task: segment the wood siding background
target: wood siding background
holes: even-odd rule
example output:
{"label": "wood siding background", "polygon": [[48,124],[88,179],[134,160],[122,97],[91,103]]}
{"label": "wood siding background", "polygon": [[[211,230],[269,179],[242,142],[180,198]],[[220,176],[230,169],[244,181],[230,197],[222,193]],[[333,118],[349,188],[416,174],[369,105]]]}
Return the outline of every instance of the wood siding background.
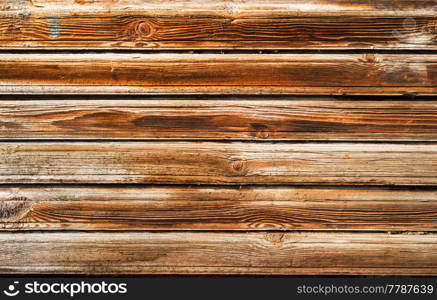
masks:
{"label": "wood siding background", "polygon": [[0,0],[0,274],[221,274],[318,275],[437,275],[437,0],[429,0],[125,0]]}

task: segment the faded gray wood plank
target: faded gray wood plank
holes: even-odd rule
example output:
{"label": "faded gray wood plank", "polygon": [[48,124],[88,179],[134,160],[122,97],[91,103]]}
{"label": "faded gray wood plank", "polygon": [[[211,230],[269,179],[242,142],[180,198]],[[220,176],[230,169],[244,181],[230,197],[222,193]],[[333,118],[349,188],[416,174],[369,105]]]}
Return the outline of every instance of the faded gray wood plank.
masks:
{"label": "faded gray wood plank", "polygon": [[328,185],[437,185],[437,146],[433,144],[390,144],[310,143],[252,143],[236,142],[230,143],[208,142],[86,142],[26,143],[0,143],[0,183],[139,183],[158,184],[303,184]]}
{"label": "faded gray wood plank", "polygon": [[83,233],[0,233],[0,243],[2,247],[0,258],[0,271],[4,274],[154,274],[238,274],[343,275],[435,275],[437,271],[437,240],[435,234],[423,235],[390,235],[382,233],[213,233],[192,232],[188,234],[172,232],[162,233],[139,232],[123,233]]}

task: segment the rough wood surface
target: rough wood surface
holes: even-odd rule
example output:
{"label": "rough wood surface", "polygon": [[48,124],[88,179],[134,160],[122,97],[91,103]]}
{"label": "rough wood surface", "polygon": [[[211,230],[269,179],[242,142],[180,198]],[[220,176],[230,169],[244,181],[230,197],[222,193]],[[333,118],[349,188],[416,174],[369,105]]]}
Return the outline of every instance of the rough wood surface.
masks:
{"label": "rough wood surface", "polygon": [[79,100],[46,100],[26,101],[20,100],[0,102],[0,138],[9,139],[177,139],[290,140],[401,141],[437,141],[437,101],[395,101],[379,100],[375,101],[346,99],[295,97],[279,99],[272,97],[249,99],[243,97],[229,100],[217,99],[196,99],[191,98],[180,100],[158,99],[145,98],[141,100]]}
{"label": "rough wood surface", "polygon": [[437,0],[19,0],[0,0],[0,274],[80,274],[84,275],[187,274],[366,275],[437,275],[437,52]]}
{"label": "rough wood surface", "polygon": [[79,54],[57,53],[31,54],[22,53],[16,54],[7,53],[0,56],[0,93],[21,94],[69,93],[80,94],[92,93],[101,94],[124,93],[149,94],[188,94],[195,93],[218,94],[291,94],[373,94],[386,95],[413,94],[426,95],[437,94],[437,55],[428,55],[404,54],[400,55],[382,54],[189,54],[163,53],[117,53]]}
{"label": "rough wood surface", "polygon": [[310,0],[280,0],[232,1],[228,0],[162,1],[117,1],[107,0],[93,1],[87,0],[75,1],[71,0],[53,1],[0,0],[0,48],[14,49],[27,48],[68,48],[91,49],[95,48],[164,49],[237,49],[293,49],[324,48],[347,49],[397,49],[401,48],[416,49],[437,49],[436,33],[437,29],[437,2],[433,0],[422,1]]}
{"label": "rough wood surface", "polygon": [[150,187],[95,187],[79,186],[77,187],[5,187],[0,190],[0,229],[7,230],[145,230],[335,230],[437,230],[437,191],[386,190],[365,188],[361,189],[344,189],[273,187],[228,188]]}
{"label": "rough wood surface", "polygon": [[157,274],[215,274],[273,274],[310,275],[437,275],[437,238],[435,234],[421,235],[391,235],[380,233],[238,233],[177,233],[173,232],[163,233],[115,233],[110,233],[0,233],[0,242],[2,249],[0,260],[0,273],[5,274],[21,273],[28,274]]}
{"label": "rough wood surface", "polygon": [[319,143],[249,143],[239,142],[229,143],[195,142],[110,142],[77,143],[59,142],[55,143],[0,143],[0,183],[117,183],[184,184],[304,184],[358,185],[362,184],[387,185],[437,185],[437,146],[433,144],[416,145],[406,144],[357,144],[337,143],[331,144]]}

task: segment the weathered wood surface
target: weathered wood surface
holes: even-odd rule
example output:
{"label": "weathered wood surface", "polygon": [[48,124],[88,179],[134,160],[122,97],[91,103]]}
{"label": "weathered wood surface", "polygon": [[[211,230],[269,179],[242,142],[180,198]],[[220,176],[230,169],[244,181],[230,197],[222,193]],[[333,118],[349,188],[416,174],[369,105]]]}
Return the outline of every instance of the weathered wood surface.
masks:
{"label": "weathered wood surface", "polygon": [[[0,0],[0,146],[0,274],[272,274],[295,275],[437,275],[437,103],[435,97],[417,97],[408,101],[380,96],[400,95],[437,96],[437,14],[437,0],[175,0]],[[129,94],[168,96],[162,97],[125,97]],[[88,96],[71,98],[54,94],[80,94]],[[123,94],[124,99],[93,94]],[[333,95],[367,95],[363,97],[337,98]],[[202,98],[181,95],[202,94]],[[425,50],[395,52],[400,49]]]}
{"label": "weathered wood surface", "polygon": [[275,184],[388,185],[437,185],[437,146],[433,144],[416,145],[410,144],[359,144],[337,143],[330,144],[320,143],[247,143],[241,142],[227,143],[205,142],[107,142],[79,143],[58,142],[54,143],[0,143],[0,183],[129,183],[172,184]]}
{"label": "weathered wood surface", "polygon": [[195,188],[185,187],[133,187],[128,186],[108,187],[95,187],[80,186],[76,187],[3,187],[0,191],[0,229],[9,230],[153,230],[340,230],[437,230],[437,191],[364,189],[293,188],[289,187],[212,188],[204,187]]}
{"label": "weathered wood surface", "polygon": [[141,100],[96,100],[91,99],[86,100],[45,100],[27,101],[20,100],[10,101],[0,100],[0,138],[9,139],[172,139],[291,140],[400,141],[437,141],[437,101],[395,101],[387,100],[367,101],[373,98],[339,100],[332,98],[321,98],[295,97],[283,98],[265,97],[261,98],[209,99],[195,100],[191,98],[182,100],[145,98]]}
{"label": "weathered wood surface", "polygon": [[67,48],[90,49],[102,48],[157,49],[261,49],[298,49],[321,48],[348,49],[397,49],[401,48],[416,49],[437,49],[437,13],[437,2],[433,0],[424,1],[308,0],[283,0],[229,1],[225,0],[167,1],[117,1],[105,0],[95,1],[51,0],[0,0],[0,48],[12,49],[29,48]]}
{"label": "weathered wood surface", "polygon": [[0,260],[0,273],[5,274],[127,274],[215,274],[272,274],[313,275],[437,275],[437,238],[435,234],[421,235],[389,235],[385,233],[255,233],[203,233],[199,232],[183,233],[170,232],[164,233],[141,232],[131,233],[73,233],[0,233],[0,242],[2,249]]}
{"label": "weathered wood surface", "polygon": [[85,94],[90,93],[102,94],[121,93],[148,94],[190,94],[194,93],[217,94],[331,94],[335,95],[352,94],[366,94],[391,95],[408,94],[431,95],[437,94],[437,55],[427,55],[405,54],[400,55],[384,54],[225,54],[125,53],[72,54],[64,53],[27,54],[23,53],[15,54],[8,53],[0,55],[0,93],[18,94],[47,93]]}

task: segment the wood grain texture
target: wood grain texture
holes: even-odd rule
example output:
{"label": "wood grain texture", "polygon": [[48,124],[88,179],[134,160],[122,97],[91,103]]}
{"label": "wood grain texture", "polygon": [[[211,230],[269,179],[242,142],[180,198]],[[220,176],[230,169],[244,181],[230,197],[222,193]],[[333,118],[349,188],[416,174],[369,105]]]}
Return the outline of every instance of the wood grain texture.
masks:
{"label": "wood grain texture", "polygon": [[437,191],[365,189],[338,189],[275,187],[224,188],[156,187],[132,187],[128,186],[108,187],[3,187],[0,191],[0,229],[7,230],[154,230],[354,230],[424,230],[433,231],[437,230]]}
{"label": "wood grain texture", "polygon": [[171,232],[163,233],[116,233],[0,233],[0,242],[3,251],[0,260],[0,273],[5,274],[174,274],[274,274],[309,275],[437,275],[437,238],[435,234],[423,235],[391,235],[379,233],[212,233],[192,232],[188,234]]}
{"label": "wood grain texture", "polygon": [[0,148],[0,183],[123,183],[176,184],[273,184],[392,185],[437,185],[437,146],[433,144],[418,145],[404,144],[348,144],[338,143],[330,144],[306,143],[302,144],[288,143],[262,143],[164,142],[134,142],[76,143],[59,142],[55,143],[1,143]]}
{"label": "wood grain texture", "polygon": [[39,54],[8,54],[0,56],[0,92],[14,94],[69,93],[80,94],[94,93],[101,94],[123,93],[144,94],[190,94],[195,93],[218,94],[333,94],[337,95],[350,94],[362,94],[397,95],[409,94],[430,95],[437,94],[437,55],[429,55],[351,54],[202,54],[146,53],[128,54],[122,53],[76,54],[57,54],[53,53]]}
{"label": "wood grain texture", "polygon": [[50,1],[36,0],[0,0],[0,49],[41,48],[111,49],[118,48],[141,49],[262,49],[299,49],[322,48],[347,49],[397,49],[401,48],[416,49],[436,49],[437,2],[433,0],[419,1],[312,0],[236,1],[227,0],[163,1],[113,1],[109,0],[93,1],[54,0]]}
{"label": "wood grain texture", "polygon": [[[0,0],[0,157],[0,274],[51,274],[110,275],[161,274],[358,275],[437,275],[437,103],[435,98],[408,97],[411,101],[379,96],[437,96],[437,0],[72,0]],[[124,98],[97,95],[123,94]],[[148,96],[127,98],[128,93]],[[359,94],[366,97],[334,97]],[[74,98],[54,95],[81,95]]]}
{"label": "wood grain texture", "polygon": [[119,100],[44,100],[27,101],[20,100],[0,102],[0,138],[9,139],[218,139],[241,140],[322,140],[367,141],[437,141],[437,101],[395,101],[379,100],[375,101],[327,98],[304,98],[300,97],[284,98],[267,97],[250,99],[244,97],[229,100],[215,99],[195,100],[191,98],[180,100],[169,99]]}

